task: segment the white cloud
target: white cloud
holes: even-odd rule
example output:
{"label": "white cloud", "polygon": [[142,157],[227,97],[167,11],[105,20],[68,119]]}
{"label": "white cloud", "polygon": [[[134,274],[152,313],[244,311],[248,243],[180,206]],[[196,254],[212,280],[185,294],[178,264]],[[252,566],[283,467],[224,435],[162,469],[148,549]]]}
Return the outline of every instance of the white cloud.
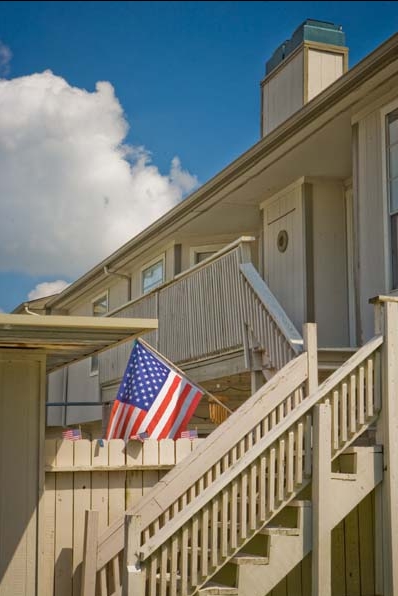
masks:
{"label": "white cloud", "polygon": [[70,284],[63,280],[58,280],[54,281],[48,282],[43,282],[36,285],[35,288],[28,293],[28,300],[33,300],[59,293],[66,288]]}
{"label": "white cloud", "polygon": [[0,76],[6,76],[9,74],[10,70],[10,64],[12,57],[12,53],[9,47],[7,46],[0,40]]}
{"label": "white cloud", "polygon": [[169,175],[162,175],[151,161],[149,152],[144,147],[133,147],[123,144],[128,128],[121,106],[110,83],[100,82],[92,93],[69,85],[65,80],[49,71],[43,73],[9,80],[0,80],[0,234],[2,239],[0,247],[0,270],[26,272],[32,275],[77,276],[104,258],[177,203],[198,184],[196,177],[183,170],[177,157],[172,160]]}

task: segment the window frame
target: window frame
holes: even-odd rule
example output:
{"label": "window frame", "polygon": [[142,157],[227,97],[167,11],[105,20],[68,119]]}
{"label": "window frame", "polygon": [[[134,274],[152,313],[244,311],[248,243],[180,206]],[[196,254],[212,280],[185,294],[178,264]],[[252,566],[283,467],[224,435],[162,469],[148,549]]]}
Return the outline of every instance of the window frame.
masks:
{"label": "window frame", "polygon": [[[389,170],[389,116],[394,112],[398,112],[398,98],[383,106],[380,110],[381,132],[382,178],[384,237],[384,255],[385,277],[385,292],[392,295],[398,295],[398,271],[397,272],[397,286],[394,288],[393,277],[393,264],[392,245],[391,230],[392,214],[390,210],[390,193]],[[398,214],[398,210],[394,213]]]}
{"label": "window frame", "polygon": [[[219,244],[221,243],[212,244],[200,245],[190,247],[190,253],[189,251],[190,259],[189,257],[190,264],[190,268],[201,263],[200,261],[196,262],[196,256],[202,253],[211,252],[214,254],[218,252],[224,248],[228,243]],[[206,257],[209,258],[211,257]]]}
{"label": "window frame", "polygon": [[[109,313],[109,288],[106,291],[100,294],[96,297],[90,301],[91,307],[91,316],[95,317],[96,316],[106,316],[107,313]],[[99,372],[99,363],[98,354],[94,354],[94,355],[90,357],[90,377],[98,376]],[[105,298],[106,305],[106,311],[105,315],[95,315],[94,312],[95,305]],[[94,366],[94,362],[96,365]]]}
{"label": "window frame", "polygon": [[[166,264],[165,253],[161,253],[163,254],[157,256],[144,264],[140,269],[140,286],[141,296],[147,295],[149,293],[165,283],[166,279]],[[154,266],[158,264],[158,263],[162,263],[162,281],[153,286],[149,290],[144,291],[144,273],[149,269]]]}

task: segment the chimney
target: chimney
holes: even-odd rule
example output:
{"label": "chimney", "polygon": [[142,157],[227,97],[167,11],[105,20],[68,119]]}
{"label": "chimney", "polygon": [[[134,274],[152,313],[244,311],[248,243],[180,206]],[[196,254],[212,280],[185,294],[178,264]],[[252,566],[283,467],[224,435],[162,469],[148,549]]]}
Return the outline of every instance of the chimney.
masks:
{"label": "chimney", "polygon": [[261,137],[265,136],[327,87],[348,70],[348,49],[345,45],[345,35],[341,27],[332,23],[308,19],[296,29],[291,38],[280,45],[266,63],[266,74],[261,84]]}

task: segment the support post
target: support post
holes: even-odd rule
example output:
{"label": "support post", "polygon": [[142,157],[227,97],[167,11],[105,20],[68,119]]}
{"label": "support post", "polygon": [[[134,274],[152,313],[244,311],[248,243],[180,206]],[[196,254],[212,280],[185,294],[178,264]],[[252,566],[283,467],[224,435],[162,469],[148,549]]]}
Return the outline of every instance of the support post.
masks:
{"label": "support post", "polygon": [[317,325],[314,323],[305,323],[303,326],[303,350],[307,353],[308,375],[306,390],[307,395],[310,395],[315,392],[318,386],[318,357],[317,334]]}
{"label": "support post", "polygon": [[98,534],[99,512],[95,510],[86,510],[85,515],[85,530],[84,539],[83,562],[82,571],[81,596],[95,596],[96,592],[97,551],[98,539]]}
{"label": "support post", "polygon": [[312,532],[313,538],[312,561],[312,596],[331,596],[331,531],[329,519],[330,512],[331,468],[331,408],[329,404],[319,404],[314,407],[313,436],[313,470],[312,493],[312,507],[313,523]]}
{"label": "support post", "polygon": [[122,596],[145,596],[145,572],[141,565],[140,555],[141,539],[141,515],[125,514],[125,543],[123,570],[123,577]]}
{"label": "support post", "polygon": [[380,427],[378,431],[378,437],[382,436],[384,459],[384,475],[382,487],[382,498],[383,502],[382,513],[383,567],[383,592],[386,596],[398,594],[398,471],[397,467],[398,455],[398,318],[398,303],[395,299],[390,301],[386,298],[383,305],[384,313],[384,333],[382,371],[382,403]]}

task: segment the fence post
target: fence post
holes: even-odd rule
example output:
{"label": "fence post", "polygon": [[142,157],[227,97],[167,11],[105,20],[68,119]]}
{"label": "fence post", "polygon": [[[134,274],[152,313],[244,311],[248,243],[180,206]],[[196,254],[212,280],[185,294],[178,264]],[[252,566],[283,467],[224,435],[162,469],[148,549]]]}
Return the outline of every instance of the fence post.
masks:
{"label": "fence post", "polygon": [[331,531],[329,519],[330,511],[329,505],[331,476],[331,408],[329,404],[319,404],[314,407],[313,434],[313,469],[312,492],[312,513],[313,525],[312,532],[313,538],[312,561],[312,596],[331,596]]}
{"label": "fence post", "polygon": [[383,300],[384,320],[384,340],[382,350],[382,401],[381,418],[377,435],[382,438],[384,458],[384,474],[382,486],[382,520],[378,519],[379,523],[382,521],[383,564],[383,593],[387,595],[398,594],[398,472],[397,468],[398,454],[398,402],[397,398],[398,392],[398,304],[396,300],[387,298]]}
{"label": "fence post", "polygon": [[306,386],[306,392],[307,396],[315,392],[318,386],[318,357],[317,334],[317,325],[314,323],[305,323],[303,326],[303,348],[306,353],[307,351],[308,378]]}
{"label": "fence post", "polygon": [[123,577],[122,596],[145,596],[145,571],[141,566],[140,554],[141,540],[141,515],[125,514],[125,542],[123,572]]}
{"label": "fence post", "polygon": [[95,596],[96,590],[97,553],[98,535],[99,512],[95,510],[86,510],[85,515],[85,530],[84,539],[83,562],[82,571],[81,596]]}

